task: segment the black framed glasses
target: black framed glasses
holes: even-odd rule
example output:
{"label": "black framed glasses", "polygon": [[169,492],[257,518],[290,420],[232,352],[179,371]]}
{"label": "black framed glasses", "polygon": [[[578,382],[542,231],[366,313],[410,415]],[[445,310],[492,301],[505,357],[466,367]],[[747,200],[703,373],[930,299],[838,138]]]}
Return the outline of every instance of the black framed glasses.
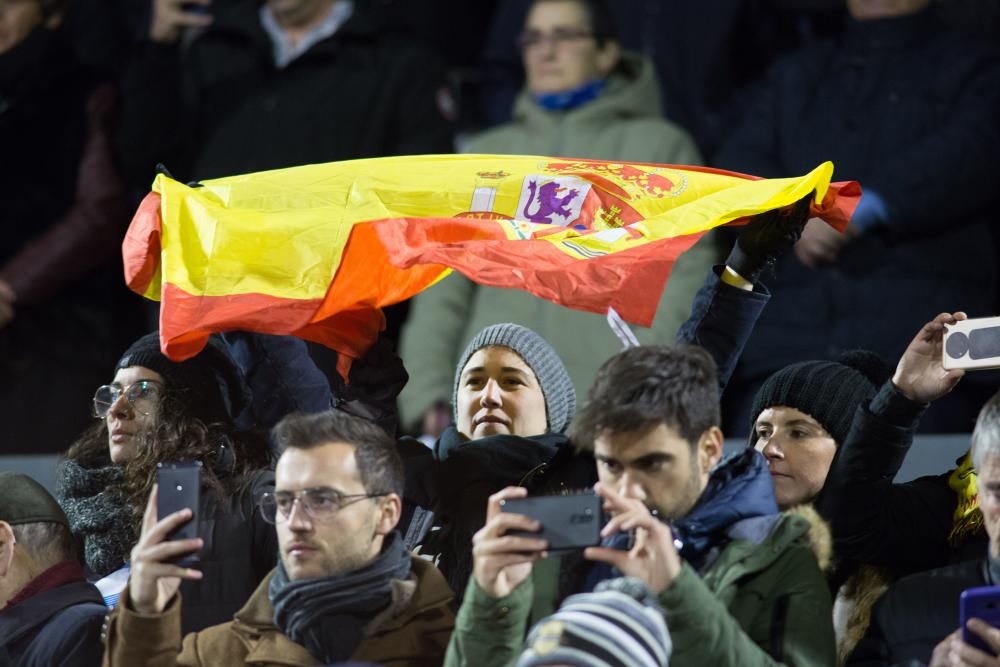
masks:
{"label": "black framed glasses", "polygon": [[327,521],[340,510],[361,500],[386,496],[389,493],[359,494],[345,494],[327,487],[317,487],[294,492],[285,492],[263,493],[257,504],[265,521],[274,525],[279,515],[283,520],[288,520],[297,501],[310,519],[319,522]]}
{"label": "black framed glasses", "polygon": [[582,40],[596,38],[595,34],[591,31],[583,29],[565,28],[556,28],[548,33],[537,30],[526,30],[519,36],[518,45],[522,50],[535,48],[550,42],[554,48],[558,48],[566,44]]}
{"label": "black framed glasses", "polygon": [[113,404],[123,395],[134,410],[141,415],[148,416],[154,412],[162,391],[162,383],[155,380],[141,380],[124,387],[113,385],[103,385],[97,388],[93,397],[92,414],[98,418],[104,418],[110,410]]}

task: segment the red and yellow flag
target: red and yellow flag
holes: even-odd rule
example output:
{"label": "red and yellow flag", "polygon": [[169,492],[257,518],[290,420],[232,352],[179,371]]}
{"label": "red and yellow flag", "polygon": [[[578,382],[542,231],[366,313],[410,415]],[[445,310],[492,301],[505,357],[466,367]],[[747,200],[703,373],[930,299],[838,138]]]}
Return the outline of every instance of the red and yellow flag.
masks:
{"label": "red and yellow flag", "polygon": [[789,205],[815,191],[813,214],[843,230],[861,194],[856,183],[830,184],[833,167],[828,161],[802,177],[766,180],[707,168],[538,157],[474,155],[449,155],[369,159],[291,168],[211,180],[192,188],[160,174],[135,215],[123,245],[126,280],[132,290],[160,302],[161,345],[170,358],[185,359],[201,350],[209,334],[233,329],[291,335],[325,344],[352,359],[364,354],[385,324],[380,308],[410,298],[454,269],[482,285],[521,289],[571,308],[603,313],[613,306],[626,320],[649,326],[674,261],[709,229]]}

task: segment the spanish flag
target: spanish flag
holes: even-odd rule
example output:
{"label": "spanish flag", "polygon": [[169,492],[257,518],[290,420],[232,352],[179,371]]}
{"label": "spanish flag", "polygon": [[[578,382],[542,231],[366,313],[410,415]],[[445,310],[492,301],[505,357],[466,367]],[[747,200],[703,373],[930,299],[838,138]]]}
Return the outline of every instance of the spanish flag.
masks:
{"label": "spanish flag", "polygon": [[567,307],[601,313],[613,306],[625,320],[649,326],[674,261],[709,229],[791,204],[814,192],[813,213],[842,231],[861,194],[856,183],[830,184],[833,166],[828,161],[802,177],[767,180],[708,168],[524,156],[434,155],[371,159],[305,166],[211,180],[189,186],[160,174],[137,211],[123,243],[126,282],[133,291],[160,302],[160,336],[164,353],[177,361],[196,355],[212,332],[240,330],[293,335],[335,348],[347,362],[364,354],[385,324],[380,307],[403,301],[455,270],[483,285],[524,290]]}

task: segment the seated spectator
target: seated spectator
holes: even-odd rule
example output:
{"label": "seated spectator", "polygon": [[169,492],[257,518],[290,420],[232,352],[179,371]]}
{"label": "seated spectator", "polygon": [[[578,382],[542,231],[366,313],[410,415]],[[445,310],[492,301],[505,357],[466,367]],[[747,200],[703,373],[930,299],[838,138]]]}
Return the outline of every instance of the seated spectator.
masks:
{"label": "seated spectator", "polygon": [[517,667],[535,667],[565,665],[576,667],[665,667],[669,664],[671,641],[658,601],[643,582],[633,578],[621,578],[601,582],[593,593],[578,594],[567,599],[554,614],[540,621],[529,633],[525,651],[518,660]]}
{"label": "seated spectator", "polygon": [[434,565],[409,553],[395,528],[400,515],[404,471],[392,440],[378,427],[365,420],[332,410],[312,415],[289,415],[272,432],[283,453],[276,467],[276,490],[261,497],[261,512],[274,526],[280,547],[280,561],[231,621],[181,638],[180,625],[183,603],[179,582],[226,576],[177,567],[163,561],[201,547],[202,539],[164,542],[165,535],[191,517],[187,509],[158,520],[154,494],[147,505],[142,535],[133,555],[133,570],[125,594],[111,617],[105,666],[256,664],[310,665],[335,663],[347,660],[395,666],[440,664],[455,619],[448,607],[452,594]]}
{"label": "seated spectator", "polygon": [[99,591],[85,580],[66,517],[55,500],[42,486],[27,476],[12,472],[0,472],[0,664],[24,667],[90,667],[99,664],[103,650],[100,634],[106,611]]}
{"label": "seated spectator", "polygon": [[[1000,162],[1000,54],[993,46],[949,30],[931,0],[846,0],[849,17],[841,37],[818,40],[778,61],[718,154],[714,166],[770,178],[799,173],[823,160],[834,161],[837,178],[858,180],[866,191],[845,234],[838,235],[817,220],[808,224],[794,252],[777,264],[772,307],[763,315],[748,344],[727,393],[724,412],[734,434],[747,429],[750,398],[768,376],[791,363],[806,359],[833,358],[843,351],[863,346],[887,359],[895,358],[923,323],[959,303],[973,316],[991,314],[998,298],[997,253],[991,229],[996,198],[993,175]],[[927,432],[965,432],[992,389],[988,383],[971,381],[933,405],[920,423]]]}
{"label": "seated spectator", "polygon": [[203,463],[199,529],[205,543],[200,562],[209,576],[205,582],[185,582],[185,629],[200,629],[231,618],[274,564],[278,552],[274,533],[255,510],[258,497],[273,488],[272,455],[266,439],[251,433],[237,433],[232,425],[233,415],[240,413],[248,398],[242,377],[219,341],[213,339],[199,355],[185,362],[175,363],[161,354],[158,335],[154,332],[137,340],[118,361],[112,383],[98,388],[93,399],[94,414],[102,420],[71,446],[58,470],[58,494],[75,536],[83,542],[86,566],[111,607],[115,604],[130,570],[130,553],[139,536],[142,513],[155,481],[158,462],[191,460]]}
{"label": "seated spectator", "polygon": [[[575,444],[593,452],[600,481],[595,487],[612,518],[602,530],[602,546],[585,549],[582,559],[563,559],[556,579],[574,592],[590,590],[600,581],[621,576],[637,577],[658,597],[673,643],[672,663],[676,665],[743,665],[754,664],[833,665],[835,660],[830,594],[810,543],[810,521],[779,512],[764,457],[749,449],[720,463],[722,448],[716,368],[707,351],[694,347],[676,349],[652,346],[628,349],[605,362],[598,374],[583,410],[570,431]],[[535,520],[499,510],[502,500],[526,496],[526,489],[514,487],[490,496],[487,524],[474,536],[474,568],[448,652],[448,665],[503,665],[519,655],[530,616],[553,609],[554,601],[537,571],[547,555],[544,539],[508,535],[510,530],[538,530]]]}
{"label": "seated spectator", "polygon": [[[524,486],[532,493],[559,493],[590,486],[597,478],[591,455],[574,451],[564,433],[574,411],[575,395],[559,356],[539,335],[515,324],[488,326],[473,339],[461,356],[453,378],[452,401],[456,425],[446,430],[430,453],[424,446],[405,439],[399,442],[406,460],[407,477],[406,508],[403,523],[408,546],[421,545],[421,552],[439,557],[439,565],[455,591],[464,591],[472,567],[471,536],[484,523],[487,497],[512,483]],[[755,283],[764,267],[793,245],[805,220],[805,199],[789,211],[769,213],[753,221],[741,235],[725,266],[709,271],[704,284],[696,296],[690,317],[678,333],[677,342],[703,345],[718,362],[720,388],[734,366],[747,336],[768,298],[766,288]],[[433,523],[439,529],[428,534]]]}
{"label": "seated spectator", "polygon": [[[521,53],[528,83],[517,100],[514,121],[472,138],[463,148],[469,153],[525,154],[688,165],[701,165],[701,156],[687,132],[663,120],[652,63],[636,54],[621,51],[608,4],[600,0],[535,0],[527,17],[521,37]],[[622,346],[601,315],[571,310],[522,291],[481,286],[456,273],[416,297],[399,346],[411,379],[399,398],[403,428],[439,435],[446,417],[451,377],[449,371],[468,340],[487,326],[512,320],[546,338],[563,361],[578,395],[584,393],[600,364]],[[691,301],[709,267],[720,258],[711,233],[678,259],[665,289],[652,328],[635,329],[641,343],[669,343],[689,313]]]}
{"label": "seated spectator", "polygon": [[[912,575],[896,582],[875,606],[867,634],[848,661],[849,665],[866,665],[929,664],[935,667],[967,665],[997,665],[997,658],[963,642],[959,625],[959,597],[966,588],[1000,585],[1000,431],[1000,392],[982,408],[972,436],[972,457],[979,494],[979,505],[989,542],[975,559]],[[968,622],[968,630],[996,652],[1000,652],[997,630],[979,619]],[[903,526],[912,525],[914,521],[904,521]],[[950,375],[953,384],[957,375]],[[913,548],[921,548],[917,542]],[[914,505],[916,511],[922,506]]]}
{"label": "seated spectator", "polygon": [[[67,2],[60,0],[24,0],[0,3],[0,198],[4,203],[0,216],[0,379],[0,419],[4,424],[4,453],[20,446],[34,454],[63,451],[87,424],[87,406],[73,401],[98,383],[135,331],[118,297],[127,293],[113,262],[128,220],[124,187],[111,150],[111,122],[116,109],[115,89],[104,77],[78,62],[63,24]],[[51,418],[53,407],[61,412],[58,419]]]}

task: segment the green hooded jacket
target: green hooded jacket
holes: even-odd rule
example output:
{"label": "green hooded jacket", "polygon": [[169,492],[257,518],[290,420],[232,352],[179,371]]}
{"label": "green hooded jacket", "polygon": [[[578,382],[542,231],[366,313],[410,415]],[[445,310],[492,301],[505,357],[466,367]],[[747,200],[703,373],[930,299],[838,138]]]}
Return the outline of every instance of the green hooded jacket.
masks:
{"label": "green hooded jacket", "polygon": [[[481,287],[456,273],[415,297],[400,343],[400,354],[411,378],[399,397],[400,418],[405,428],[414,426],[428,408],[438,401],[450,402],[456,363],[466,344],[482,329],[495,323],[514,322],[530,328],[548,341],[563,361],[579,397],[584,395],[601,363],[623,348],[601,315],[571,310],[518,290]],[[616,73],[609,77],[607,88],[597,99],[567,112],[552,112],[539,107],[528,92],[523,90],[516,103],[513,122],[476,136],[464,147],[466,152],[501,154],[523,154],[692,165],[701,165],[701,156],[688,133],[662,119],[656,81],[651,63],[626,53]],[[642,344],[669,344],[690,312],[691,301],[709,267],[720,259],[712,234],[703,238],[676,263],[651,328],[632,327]]]}
{"label": "green hooded jacket", "polygon": [[[836,665],[831,596],[817,560],[822,541],[811,534],[825,530],[812,510],[798,514],[776,515],[769,523],[754,522],[755,530],[732,532],[717,558],[700,576],[686,562],[677,578],[659,596],[673,644],[671,667],[746,667],[779,665],[820,667]],[[531,577],[504,598],[491,598],[471,577],[446,656],[445,667],[497,667],[514,664],[521,653],[530,624],[553,612],[556,606],[552,581],[558,578],[558,560],[537,562]]]}

